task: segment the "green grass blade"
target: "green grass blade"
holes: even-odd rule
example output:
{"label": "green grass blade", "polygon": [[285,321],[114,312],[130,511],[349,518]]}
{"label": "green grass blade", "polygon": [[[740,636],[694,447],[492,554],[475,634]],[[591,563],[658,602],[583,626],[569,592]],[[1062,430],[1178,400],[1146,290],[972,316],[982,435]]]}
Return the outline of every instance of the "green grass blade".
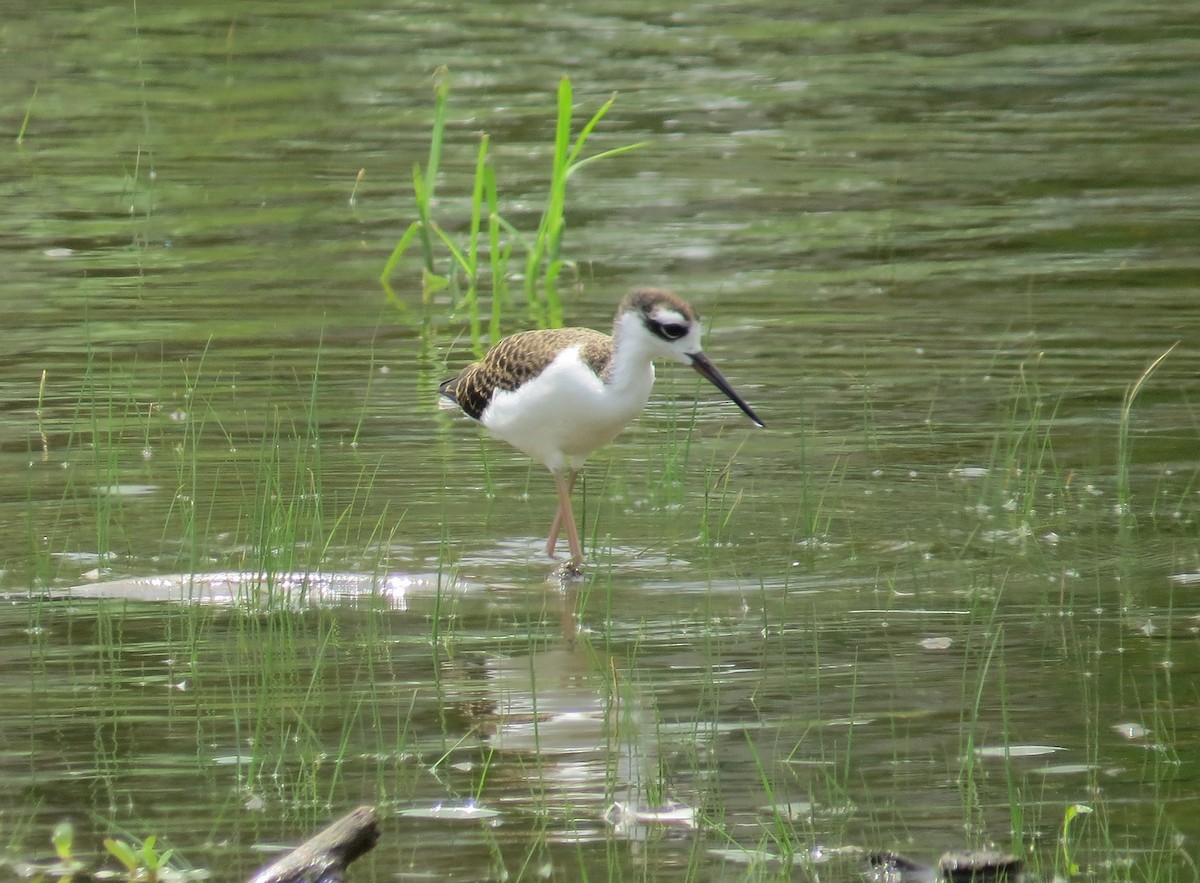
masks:
{"label": "green grass blade", "polygon": [[423,248],[425,269],[430,275],[435,273],[433,242],[429,232],[432,225],[430,209],[431,195],[426,186],[426,177],[423,173],[419,164],[415,164],[413,172],[413,183],[419,222],[419,229]]}
{"label": "green grass blade", "polygon": [[585,158],[574,163],[568,168],[567,173],[568,177],[579,169],[599,160],[605,159],[647,146],[651,142],[647,141],[643,141],[610,149]]}
{"label": "green grass blade", "polygon": [[543,266],[551,267],[558,258],[563,230],[563,212],[570,145],[570,129],[572,109],[572,87],[569,77],[563,77],[559,82],[554,150],[550,186],[534,245],[527,256],[525,288],[532,319],[538,327],[556,327],[561,325],[561,306],[551,278],[546,278],[541,293],[538,288],[538,280],[543,277]]}
{"label": "green grass blade", "polygon": [[447,113],[449,86],[448,68],[441,66],[435,72],[435,106],[429,153],[426,168],[425,177],[428,182],[427,199],[431,202],[434,196],[435,183],[440,163],[440,157]]}
{"label": "green grass blade", "polygon": [[1118,507],[1121,514],[1122,526],[1126,526],[1132,522],[1131,509],[1130,469],[1131,449],[1130,433],[1132,409],[1136,399],[1144,385],[1170,354],[1180,345],[1181,341],[1176,341],[1148,365],[1136,381],[1126,390],[1120,415],[1118,441]]}
{"label": "green grass blade", "polygon": [[511,226],[505,222],[499,211],[498,202],[498,192],[493,168],[488,162],[484,169],[484,189],[488,213],[489,259],[491,274],[491,312],[489,322],[489,336],[492,341],[499,341],[503,311],[508,306],[508,262],[513,246],[511,242],[506,246],[501,246],[501,232],[507,230],[515,239],[519,236]]}
{"label": "green grass blade", "polygon": [[32,95],[27,106],[25,114],[15,140],[17,144],[22,144],[24,140],[25,135],[32,113],[34,103],[37,97],[39,84],[35,83]]}
{"label": "green grass blade", "polygon": [[386,286],[392,273],[406,251],[420,226],[420,221],[414,221],[409,226],[396,245],[384,266],[380,279]]}
{"label": "green grass blade", "polygon": [[459,248],[445,231],[438,224],[433,224],[433,230],[437,237],[447,248],[455,262],[464,273],[470,276],[472,268],[468,254],[466,254]]}
{"label": "green grass blade", "polygon": [[478,297],[478,251],[483,207],[485,199],[484,193],[486,180],[489,137],[485,133],[481,139],[477,155],[472,193],[467,256],[467,270],[468,287],[466,295],[472,344],[476,355],[482,355],[483,346]]}
{"label": "green grass blade", "polygon": [[478,266],[478,247],[482,221],[483,207],[485,203],[485,188],[487,176],[489,136],[484,134],[481,139],[476,161],[471,203],[471,210],[469,228],[468,258],[471,268],[471,273],[475,272]]}
{"label": "green grass blade", "polygon": [[581,153],[588,138],[595,127],[611,108],[615,102],[616,97],[615,92],[593,115],[583,127],[576,141],[567,158],[568,165],[573,164]]}

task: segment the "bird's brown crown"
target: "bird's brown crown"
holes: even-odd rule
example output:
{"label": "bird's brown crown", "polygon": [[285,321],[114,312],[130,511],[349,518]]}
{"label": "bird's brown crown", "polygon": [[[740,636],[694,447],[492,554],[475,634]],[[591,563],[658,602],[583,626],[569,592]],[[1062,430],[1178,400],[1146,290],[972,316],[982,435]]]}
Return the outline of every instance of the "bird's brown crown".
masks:
{"label": "bird's brown crown", "polygon": [[641,287],[632,290],[622,301],[617,312],[617,316],[632,312],[639,315],[646,328],[657,337],[669,341],[677,340],[685,335],[699,320],[698,314],[689,303],[672,292],[661,288]]}

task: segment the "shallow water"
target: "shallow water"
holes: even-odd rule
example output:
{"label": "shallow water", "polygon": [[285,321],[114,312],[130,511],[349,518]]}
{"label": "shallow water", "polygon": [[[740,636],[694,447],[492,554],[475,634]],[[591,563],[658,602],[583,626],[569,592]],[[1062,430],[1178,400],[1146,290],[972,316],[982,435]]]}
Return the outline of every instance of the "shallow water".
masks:
{"label": "shallow water", "polygon": [[[1196,64],[1200,19],[1187,5],[1078,3],[947,10],[919,4],[760,4],[632,5],[379,8],[345,3],[158,9],[59,4],[34,13],[10,10],[3,29],[4,115],[15,134],[3,187],[4,321],[0,336],[0,509],[4,832],[21,858],[49,853],[50,827],[70,817],[84,852],[115,830],[160,837],[185,861],[231,880],[354,804],[384,809],[384,839],[359,875],[469,879],[508,876],[699,878],[789,875],[788,861],[820,861],[806,872],[856,877],[861,849],[892,848],[921,858],[990,843],[1025,854],[1039,876],[1063,870],[1059,831],[1069,805],[1092,807],[1069,830],[1071,855],[1091,876],[1195,877],[1197,814],[1198,444]],[[411,169],[427,152],[434,67],[451,69],[451,110],[437,211],[445,228],[460,235],[479,132],[490,133],[506,216],[524,230],[534,224],[548,171],[557,77],[571,74],[581,119],[617,90],[618,102],[594,134],[596,150],[647,140],[647,147],[588,167],[571,181],[566,252],[578,267],[565,304],[570,322],[605,328],[621,292],[638,283],[669,285],[701,308],[708,352],[769,426],[759,431],[691,375],[665,366],[648,414],[591,463],[576,506],[594,559],[582,584],[556,588],[541,550],[555,499],[548,475],[436,409],[436,383],[470,359],[465,314],[444,298],[422,308],[415,255],[393,279],[409,311],[389,306],[377,278],[412,213]],[[1130,410],[1127,487],[1119,470],[1123,398],[1150,363],[1175,343]],[[340,574],[330,591],[297,590],[282,573]],[[174,574],[226,574],[215,600]]]}

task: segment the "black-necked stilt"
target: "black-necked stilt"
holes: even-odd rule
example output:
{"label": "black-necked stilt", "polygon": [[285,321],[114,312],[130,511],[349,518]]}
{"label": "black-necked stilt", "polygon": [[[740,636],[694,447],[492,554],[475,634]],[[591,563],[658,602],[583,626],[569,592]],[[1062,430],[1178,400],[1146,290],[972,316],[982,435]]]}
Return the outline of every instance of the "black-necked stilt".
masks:
{"label": "black-necked stilt", "polygon": [[560,529],[565,528],[572,557],[569,567],[576,570],[584,559],[569,497],[586,457],[613,440],[645,407],[655,378],[652,360],[659,357],[686,363],[711,382],[759,426],[764,425],[747,403],[736,393],[701,349],[699,316],[687,302],[667,290],[640,287],[627,294],[616,311],[612,337],[588,328],[535,330],[514,334],[493,345],[483,357],[440,386],[445,408],[457,407],[488,429],[490,433],[546,465],[555,478],[559,501],[546,546],[547,555],[553,557]]}

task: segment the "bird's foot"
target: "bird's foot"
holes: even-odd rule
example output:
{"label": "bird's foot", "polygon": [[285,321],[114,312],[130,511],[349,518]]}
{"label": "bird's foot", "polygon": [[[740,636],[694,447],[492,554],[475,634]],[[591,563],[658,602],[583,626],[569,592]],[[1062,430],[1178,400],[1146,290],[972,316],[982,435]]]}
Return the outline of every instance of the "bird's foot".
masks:
{"label": "bird's foot", "polygon": [[548,582],[552,582],[559,585],[565,585],[569,583],[581,580],[583,576],[582,562],[574,559],[569,560],[561,563],[552,570],[548,577]]}

